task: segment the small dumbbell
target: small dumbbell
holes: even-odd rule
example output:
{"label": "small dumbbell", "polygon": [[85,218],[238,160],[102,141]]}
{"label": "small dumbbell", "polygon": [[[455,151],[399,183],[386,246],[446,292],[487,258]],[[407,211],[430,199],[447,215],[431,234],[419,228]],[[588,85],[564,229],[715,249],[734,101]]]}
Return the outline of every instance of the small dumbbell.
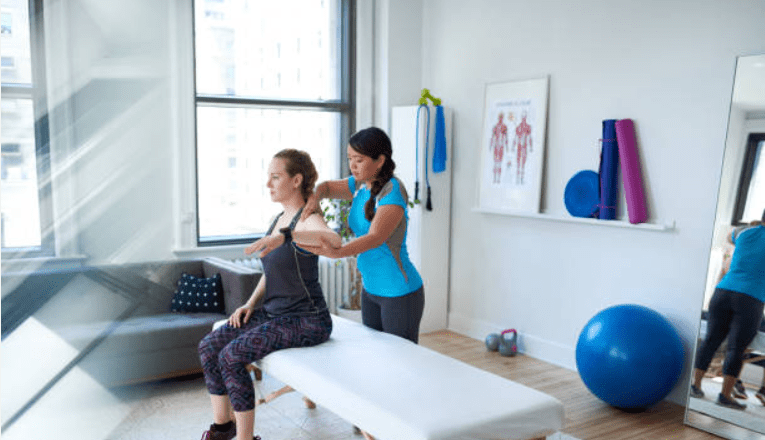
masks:
{"label": "small dumbbell", "polygon": [[501,335],[497,333],[491,333],[486,337],[485,342],[488,351],[497,351],[499,347]]}
{"label": "small dumbbell", "polygon": [[517,352],[517,331],[514,329],[509,329],[502,332],[500,336],[498,349],[501,355],[506,356],[514,356]]}

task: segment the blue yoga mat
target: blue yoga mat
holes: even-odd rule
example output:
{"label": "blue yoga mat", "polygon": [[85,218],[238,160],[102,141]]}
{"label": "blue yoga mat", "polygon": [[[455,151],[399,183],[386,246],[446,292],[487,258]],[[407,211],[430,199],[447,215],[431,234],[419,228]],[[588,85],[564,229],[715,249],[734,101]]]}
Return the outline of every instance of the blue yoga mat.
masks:
{"label": "blue yoga mat", "polygon": [[616,120],[603,120],[603,127],[602,146],[599,171],[600,175],[600,186],[599,209],[598,219],[616,219],[616,209],[618,197],[618,180],[619,156],[615,126]]}
{"label": "blue yoga mat", "polygon": [[574,175],[567,184],[564,193],[564,200],[566,208],[571,215],[575,217],[597,217],[599,201],[599,174],[590,170],[583,170]]}

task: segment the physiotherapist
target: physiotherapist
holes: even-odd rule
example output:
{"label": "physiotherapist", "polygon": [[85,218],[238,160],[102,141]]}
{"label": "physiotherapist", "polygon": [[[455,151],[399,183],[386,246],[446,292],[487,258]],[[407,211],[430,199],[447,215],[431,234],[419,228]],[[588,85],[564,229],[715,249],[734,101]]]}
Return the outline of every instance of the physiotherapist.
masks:
{"label": "physiotherapist", "polygon": [[331,258],[338,258],[357,255],[357,266],[362,276],[363,286],[361,304],[363,324],[371,328],[405,338],[417,343],[420,324],[424,308],[424,295],[422,278],[410,260],[406,246],[408,215],[408,196],[403,182],[394,175],[395,164],[392,158],[392,147],[390,139],[384,131],[376,127],[370,127],[359,131],[350,138],[347,153],[351,176],[346,179],[326,181],[317,185],[315,192],[308,200],[302,215],[307,216],[319,210],[319,201],[324,198],[352,200],[348,223],[356,238],[335,249],[332,244],[324,242],[319,246],[305,248],[311,252]]}
{"label": "physiotherapist", "polygon": [[699,398],[705,397],[701,387],[702,380],[716,351],[727,337],[727,346],[723,369],[723,380],[722,389],[717,398],[718,405],[738,410],[746,409],[746,405],[735,400],[732,395],[733,388],[742,368],[744,352],[756,335],[763,317],[763,311],[765,307],[765,211],[763,211],[762,220],[759,225],[736,229],[730,234],[730,240],[735,246],[729,269],[717,286],[709,304],[708,322],[706,335],[700,346],[695,362],[694,377],[691,387],[691,396]]}

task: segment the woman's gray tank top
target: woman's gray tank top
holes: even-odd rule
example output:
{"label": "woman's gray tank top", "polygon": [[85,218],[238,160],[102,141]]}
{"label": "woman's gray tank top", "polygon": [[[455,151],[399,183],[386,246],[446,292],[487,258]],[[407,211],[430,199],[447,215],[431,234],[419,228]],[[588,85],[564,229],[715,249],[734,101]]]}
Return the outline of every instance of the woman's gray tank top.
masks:
{"label": "woman's gray tank top", "polygon": [[[286,315],[295,316],[313,315],[326,311],[327,307],[319,281],[318,256],[301,249],[291,241],[284,243],[264,257],[261,258],[266,279],[266,289],[262,307],[268,314],[282,316]],[[302,207],[289,224],[289,228],[293,231],[302,213]],[[283,212],[276,217],[266,235],[271,234]]]}

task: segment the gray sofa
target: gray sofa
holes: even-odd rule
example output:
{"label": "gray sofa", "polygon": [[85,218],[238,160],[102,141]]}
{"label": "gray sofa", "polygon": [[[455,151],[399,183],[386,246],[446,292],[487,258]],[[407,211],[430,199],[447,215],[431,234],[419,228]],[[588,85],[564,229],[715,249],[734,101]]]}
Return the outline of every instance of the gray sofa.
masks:
{"label": "gray sofa", "polygon": [[[33,297],[38,304],[29,315],[75,348],[79,354],[62,368],[78,367],[106,386],[129,384],[199,372],[201,367],[197,352],[198,343],[211,329],[214,322],[224,319],[249,298],[262,274],[252,269],[241,267],[222,259],[212,257],[198,260],[181,260],[113,265],[90,266],[64,271],[43,271],[3,274],[3,290],[12,285],[13,292],[3,291],[3,321],[7,318],[6,307],[16,308],[8,311],[11,321],[28,319],[22,315],[14,317],[11,313],[22,313]],[[169,311],[177,281],[183,272],[200,277],[209,277],[221,273],[226,313],[176,313]],[[29,341],[29,349],[34,349],[35,341]]]}

